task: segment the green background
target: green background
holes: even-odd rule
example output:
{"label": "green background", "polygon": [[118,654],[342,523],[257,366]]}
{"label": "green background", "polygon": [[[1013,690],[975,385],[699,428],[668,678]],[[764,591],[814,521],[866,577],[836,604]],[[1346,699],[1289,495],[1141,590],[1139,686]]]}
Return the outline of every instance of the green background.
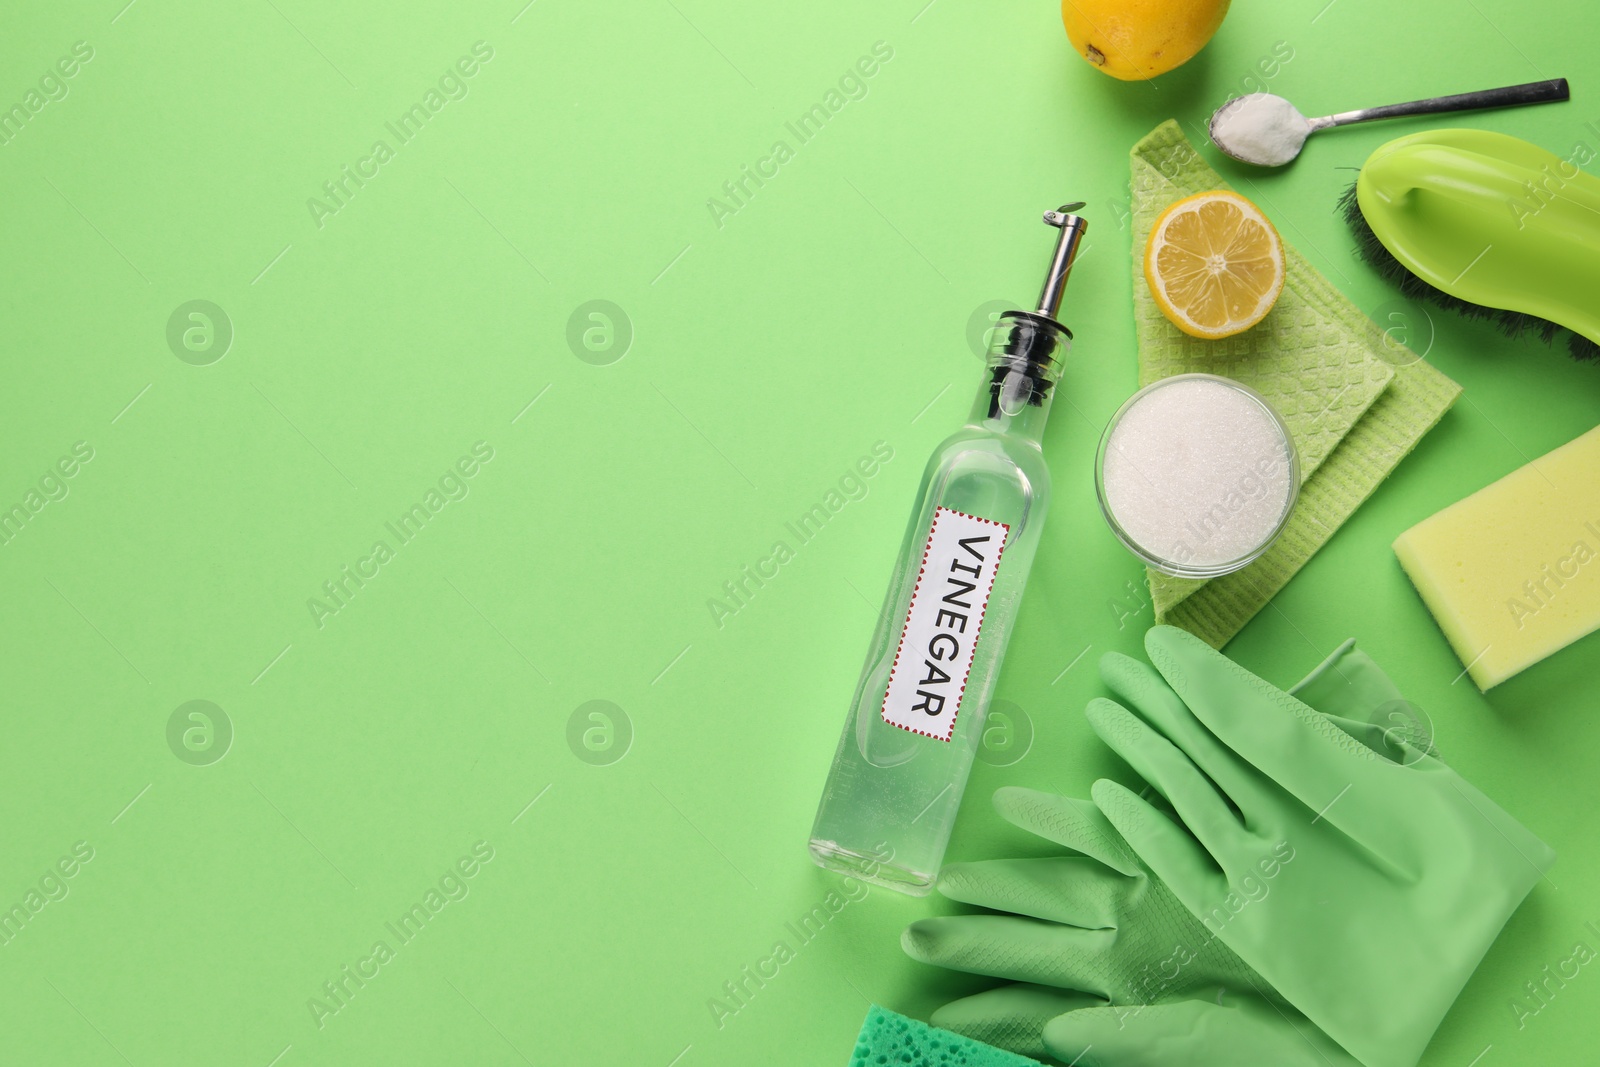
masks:
{"label": "green background", "polygon": [[[10,508],[79,440],[94,454],[0,551],[6,742],[0,747],[1,909],[19,902],[81,840],[94,854],[0,951],[6,1062],[94,1064],[603,1063],[843,1063],[869,1000],[916,1016],[984,982],[912,964],[897,947],[905,923],[950,905],[872,891],[802,944],[787,929],[842,885],[810,864],[803,846],[925,454],[961,421],[981,365],[966,341],[970,316],[988,301],[1032,299],[1052,240],[1039,212],[1081,198],[1092,226],[1062,313],[1078,335],[1046,444],[1056,499],[998,694],[1035,733],[1020,761],[975,770],[950,856],[983,857],[1020,846],[989,811],[988,794],[1008,782],[1081,793],[1099,775],[1127,776],[1081,719],[1104,650],[1135,651],[1149,617],[1138,565],[1113,542],[1095,507],[1090,464],[1101,425],[1135,386],[1126,185],[1128,147],[1168,116],[1192,129],[1231,92],[1271,88],[1312,114],[1562,75],[1575,77],[1573,102],[1459,120],[1524,136],[1565,157],[1579,141],[1600,149],[1593,7],[1579,2],[1240,1],[1199,58],[1151,84],[1114,83],[1071,53],[1053,5],[950,0],[774,6],[698,0],[502,0],[420,8],[259,0],[219,4],[111,0],[10,9],[0,44],[0,106],[18,102],[81,39],[94,55],[0,151],[6,377],[0,396],[0,507]],[[1600,921],[1593,636],[1483,697],[1474,691],[1387,547],[1402,529],[1595,424],[1600,374],[1541,344],[1403,304],[1357,260],[1333,202],[1380,142],[1436,124],[1423,118],[1319,134],[1289,170],[1248,174],[1200,148],[1336,285],[1466,387],[1464,398],[1349,524],[1229,647],[1246,666],[1286,684],[1354,635],[1431,716],[1446,756],[1557,849],[1561,861],[1512,921],[1429,1049],[1428,1064],[1568,1062],[1586,1057],[1600,980],[1584,969],[1520,1027],[1510,1004]],[[880,440],[895,457],[734,616],[716,626],[707,605]],[[168,317],[197,298],[220,305],[235,333],[223,358],[193,366],[168,347]],[[894,54],[808,144],[785,130],[881,40]],[[385,531],[481,440],[494,455],[408,544]],[[404,146],[385,130],[480,40],[494,54]],[[481,841],[494,853],[408,944],[386,930]],[[569,347],[568,318],[594,298],[615,302],[632,326],[626,352]],[[221,707],[234,736],[218,754],[168,745],[174,710],[196,698]],[[306,202],[383,137],[395,154],[319,228]],[[794,155],[719,228],[706,202],[782,138]],[[306,602],[382,538],[394,553],[320,628]],[[719,1026],[708,1002],[784,939],[795,957]],[[394,954],[320,1026],[308,1002],[382,938]],[[589,701],[612,701],[608,742]]]}

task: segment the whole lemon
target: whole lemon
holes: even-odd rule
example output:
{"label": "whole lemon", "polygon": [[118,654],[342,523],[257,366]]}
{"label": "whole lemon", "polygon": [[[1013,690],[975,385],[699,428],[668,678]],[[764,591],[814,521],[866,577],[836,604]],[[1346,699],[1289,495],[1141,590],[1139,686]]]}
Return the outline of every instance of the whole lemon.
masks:
{"label": "whole lemon", "polygon": [[1212,38],[1228,10],[1230,0],[1063,0],[1062,13],[1068,37],[1081,56],[1104,73],[1122,80],[1147,80],[1176,68],[1194,56]]}

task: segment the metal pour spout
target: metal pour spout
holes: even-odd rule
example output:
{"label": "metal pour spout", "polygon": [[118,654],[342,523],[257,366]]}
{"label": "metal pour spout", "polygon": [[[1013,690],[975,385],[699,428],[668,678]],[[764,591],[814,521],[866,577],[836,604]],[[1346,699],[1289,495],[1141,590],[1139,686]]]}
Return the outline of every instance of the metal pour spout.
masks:
{"label": "metal pour spout", "polygon": [[1064,205],[1043,215],[1043,221],[1061,230],[1058,241],[1040,297],[1037,313],[1054,320],[1057,316],[1071,269],[1087,226],[1087,220],[1074,213],[1086,206],[1082,201]]}

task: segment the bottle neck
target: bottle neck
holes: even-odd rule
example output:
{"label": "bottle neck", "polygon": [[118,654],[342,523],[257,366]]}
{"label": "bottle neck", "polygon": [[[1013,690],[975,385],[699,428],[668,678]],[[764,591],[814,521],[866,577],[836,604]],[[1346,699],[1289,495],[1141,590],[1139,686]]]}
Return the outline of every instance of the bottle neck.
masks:
{"label": "bottle neck", "polygon": [[1041,444],[1053,397],[1053,388],[1035,403],[1025,403],[1013,412],[1008,412],[1004,404],[996,406],[990,377],[987,373],[975,396],[969,413],[968,424],[989,433],[1009,435],[1027,440],[1036,445]]}
{"label": "bottle neck", "polygon": [[1071,333],[1054,320],[1035,313],[1015,311],[1003,313],[992,333],[986,360],[986,373],[970,411],[969,424],[988,432],[1021,438],[1039,446],[1064,358],[1071,341]]}

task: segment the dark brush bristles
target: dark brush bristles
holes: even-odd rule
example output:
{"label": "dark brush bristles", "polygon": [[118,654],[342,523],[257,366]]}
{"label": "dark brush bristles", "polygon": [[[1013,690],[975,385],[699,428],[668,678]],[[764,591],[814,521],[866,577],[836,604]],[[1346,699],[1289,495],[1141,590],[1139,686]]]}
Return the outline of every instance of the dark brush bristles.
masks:
{"label": "dark brush bristles", "polygon": [[1381,243],[1361,212],[1357,197],[1356,185],[1352,184],[1340,198],[1339,207],[1355,236],[1358,256],[1382,277],[1396,286],[1401,294],[1408,299],[1429,301],[1437,306],[1471,319],[1491,321],[1507,336],[1515,340],[1529,333],[1550,345],[1558,332],[1567,332],[1567,344],[1573,358],[1582,361],[1600,361],[1600,346],[1590,339],[1546,319],[1520,312],[1486,307],[1449,294],[1426,282],[1411,272]]}

